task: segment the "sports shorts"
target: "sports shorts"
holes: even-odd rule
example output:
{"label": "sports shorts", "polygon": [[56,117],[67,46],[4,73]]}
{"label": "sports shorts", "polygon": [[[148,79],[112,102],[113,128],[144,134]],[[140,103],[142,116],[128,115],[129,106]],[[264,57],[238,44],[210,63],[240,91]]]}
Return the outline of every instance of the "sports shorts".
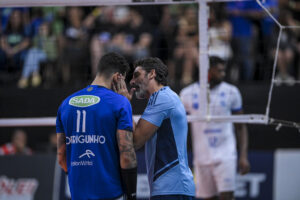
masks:
{"label": "sports shorts", "polygon": [[194,165],[194,174],[196,185],[196,197],[199,198],[209,198],[217,195],[222,192],[230,192],[235,190],[236,172],[236,160],[234,159],[232,160],[224,161],[209,165],[200,165],[198,164]]}

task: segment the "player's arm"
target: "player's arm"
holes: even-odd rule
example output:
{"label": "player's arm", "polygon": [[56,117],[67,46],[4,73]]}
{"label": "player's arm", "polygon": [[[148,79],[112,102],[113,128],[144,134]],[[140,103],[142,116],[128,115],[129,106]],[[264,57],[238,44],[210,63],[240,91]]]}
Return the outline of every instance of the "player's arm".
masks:
{"label": "player's arm", "polygon": [[61,166],[63,170],[67,173],[67,169],[66,152],[66,137],[64,133],[57,133],[57,156],[59,165]]}
{"label": "player's arm", "polygon": [[[156,126],[152,124],[145,120],[141,119],[139,120],[137,124],[135,122],[133,118],[133,128],[134,132],[133,137],[134,147],[136,150],[142,147],[145,143],[156,131],[159,127]],[[112,89],[116,92],[124,96],[130,101],[131,101],[135,88],[132,88],[129,92],[127,89],[126,84],[123,77],[123,79],[120,81],[114,81],[112,84]]]}
{"label": "player's arm", "polygon": [[136,150],[142,147],[146,142],[148,140],[152,137],[159,127],[158,127],[147,121],[141,118],[138,122],[135,127],[133,138],[134,144],[134,146]]}
{"label": "player's arm", "polygon": [[123,187],[125,191],[128,200],[134,200],[136,199],[136,195],[137,173],[137,166],[136,155],[134,150],[133,141],[133,135],[131,131],[123,130],[117,130],[117,139],[120,155],[120,161],[122,180]]}
{"label": "player's arm", "polygon": [[[248,159],[248,133],[247,129],[246,124],[242,123],[235,123],[235,129],[237,140],[238,145],[239,149],[239,164],[238,162],[239,170],[240,174],[246,174],[248,173],[250,169],[250,165]],[[243,111],[241,110],[237,112],[232,113],[235,114],[243,114]]]}

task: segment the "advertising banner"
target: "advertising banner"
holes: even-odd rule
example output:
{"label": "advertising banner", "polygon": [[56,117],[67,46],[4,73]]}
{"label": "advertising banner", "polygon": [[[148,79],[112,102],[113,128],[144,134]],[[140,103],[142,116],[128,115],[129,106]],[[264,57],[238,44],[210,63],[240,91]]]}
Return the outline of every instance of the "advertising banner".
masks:
{"label": "advertising banner", "polygon": [[0,200],[32,200],[36,199],[51,200],[52,198],[53,186],[54,170],[56,155],[34,155],[30,156],[0,156]]}

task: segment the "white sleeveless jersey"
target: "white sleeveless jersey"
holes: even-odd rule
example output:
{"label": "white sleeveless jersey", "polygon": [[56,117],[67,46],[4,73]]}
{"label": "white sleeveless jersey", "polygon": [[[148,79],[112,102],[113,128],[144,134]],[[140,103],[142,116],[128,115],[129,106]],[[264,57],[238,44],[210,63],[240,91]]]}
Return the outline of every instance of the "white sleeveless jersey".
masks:
{"label": "white sleeveless jersey", "polygon": [[[194,122],[191,126],[192,130],[193,154],[195,164],[203,164],[201,165],[212,164],[221,161],[231,159],[236,159],[236,141],[235,139],[233,123],[227,122],[216,123],[212,122]],[[223,82],[210,90],[209,101],[209,111],[210,115],[225,116],[230,116],[232,112],[242,110],[242,101],[240,93],[237,87],[234,86],[225,82]],[[199,83],[195,83],[186,87],[180,92],[180,96],[187,112],[192,115],[197,115],[199,112],[199,107],[200,87]]]}

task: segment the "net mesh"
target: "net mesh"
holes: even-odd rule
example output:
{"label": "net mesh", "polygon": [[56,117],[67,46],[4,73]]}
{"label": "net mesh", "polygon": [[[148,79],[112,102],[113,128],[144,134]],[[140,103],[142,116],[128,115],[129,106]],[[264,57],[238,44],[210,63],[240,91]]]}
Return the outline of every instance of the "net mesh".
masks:
{"label": "net mesh", "polygon": [[[270,88],[266,95],[267,101],[265,108],[265,112],[261,112],[256,114],[250,114],[252,109],[244,115],[232,116],[211,116],[208,111],[207,94],[208,86],[207,82],[208,58],[210,51],[211,28],[208,23],[211,19],[214,8],[219,4],[224,7],[224,1],[209,0],[205,1],[110,1],[92,1],[79,1],[75,0],[61,1],[51,1],[47,2],[39,0],[26,1],[24,0],[14,0],[10,1],[0,1],[0,7],[49,7],[50,12],[49,16],[53,16],[55,12],[60,13],[54,8],[50,6],[85,6],[84,9],[89,11],[89,16],[85,18],[84,22],[88,26],[92,17],[104,17],[103,13],[107,13],[111,12],[115,15],[114,19],[119,23],[123,23],[130,9],[144,11],[147,9],[139,9],[147,5],[156,6],[162,6],[158,9],[166,9],[168,6],[168,12],[172,13],[168,16],[161,16],[166,18],[170,17],[177,12],[188,17],[184,21],[182,17],[176,16],[175,20],[167,21],[170,23],[178,23],[178,32],[183,31],[184,33],[189,28],[193,28],[193,20],[197,23],[197,27],[190,34],[195,37],[197,46],[189,46],[189,44],[182,46],[182,50],[195,54],[196,59],[192,65],[200,64],[199,77],[202,92],[200,97],[201,113],[196,116],[188,116],[188,121],[226,121],[240,123],[250,123],[273,124],[277,122],[283,125],[298,127],[298,123],[283,120],[279,121],[270,117],[270,109],[274,87],[277,84],[292,83],[288,80],[282,80],[276,79],[278,55],[280,54],[280,46],[284,31],[291,29],[299,29],[299,26],[282,25],[274,15],[271,9],[266,6],[265,1],[256,1],[262,11],[275,23],[278,28],[278,37],[272,41],[275,43],[273,63],[266,68],[270,68]],[[0,126],[4,127],[21,126],[55,126],[55,117],[43,117],[41,118],[18,118],[0,119]],[[111,35],[99,29],[93,29],[98,33],[88,39],[95,40],[99,45],[104,45],[105,42]],[[90,61],[91,66],[101,57],[103,49],[108,48],[106,45],[105,47],[92,49],[91,53],[96,55]],[[169,49],[158,48],[154,50],[159,57],[159,52],[163,52],[167,55],[165,61],[171,66],[177,64],[169,61],[168,53]],[[83,73],[88,73],[86,80],[89,80],[95,73],[95,69],[92,67]],[[132,42],[130,37],[121,38],[125,36],[121,34],[118,38],[114,38],[116,43],[121,40]],[[65,9],[69,11],[66,15],[70,15],[74,12],[78,15],[78,11],[72,11],[72,7],[62,8],[61,10]],[[195,15],[186,8],[191,7],[199,13]],[[93,46],[89,47],[82,45],[81,52],[86,51]],[[233,68],[230,72],[231,77],[234,77],[237,73]],[[76,31],[71,30],[67,33],[71,35],[76,35]],[[157,17],[154,12],[148,21]],[[173,52],[180,54],[180,47]],[[177,70],[175,65],[173,70],[176,77]],[[260,42],[256,42],[260,45],[265,42],[263,38]],[[54,25],[59,32],[59,23]],[[146,35],[143,42],[147,43],[147,37]],[[115,50],[112,44],[109,50]],[[183,78],[178,81],[183,82],[187,81]],[[300,82],[293,80],[293,85]],[[156,38],[152,38],[152,42],[155,42]],[[111,7],[118,5],[117,9]],[[61,79],[68,79],[68,77],[62,77]],[[187,19],[191,19],[187,25]],[[186,30],[180,30],[184,26]],[[84,65],[81,61],[78,65]],[[83,75],[80,71],[77,75]],[[38,56],[37,52],[32,55]],[[143,52],[139,49],[137,53]],[[162,19],[161,26],[164,26]],[[185,63],[185,67],[190,65]],[[266,55],[260,55],[261,58]],[[185,70],[180,72],[184,74]],[[223,35],[227,35],[224,31]],[[225,54],[225,50],[221,53]],[[124,49],[129,48],[125,46]],[[198,15],[198,18],[194,18]]]}

